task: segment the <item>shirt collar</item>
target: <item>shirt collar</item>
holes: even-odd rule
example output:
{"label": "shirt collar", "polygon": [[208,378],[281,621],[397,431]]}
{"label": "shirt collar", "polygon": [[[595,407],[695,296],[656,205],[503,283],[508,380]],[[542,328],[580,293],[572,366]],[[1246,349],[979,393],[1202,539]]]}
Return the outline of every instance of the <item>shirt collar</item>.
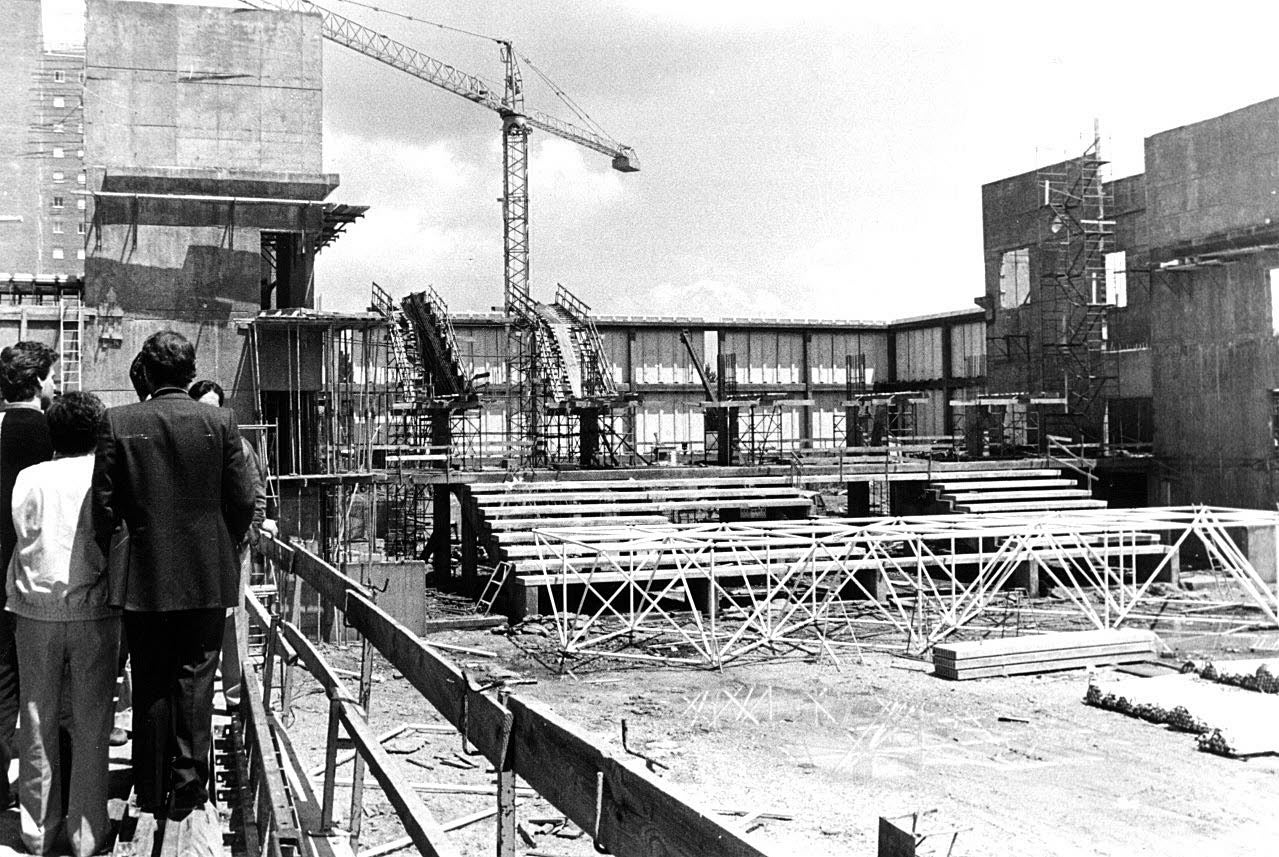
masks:
{"label": "shirt collar", "polygon": [[41,403],[37,398],[37,400],[21,402],[5,402],[0,408],[0,410],[8,410],[29,409],[39,411],[43,410]]}
{"label": "shirt collar", "polygon": [[181,388],[173,386],[166,386],[156,390],[151,394],[151,398],[158,398],[162,396],[168,396],[177,395],[188,396],[187,391]]}

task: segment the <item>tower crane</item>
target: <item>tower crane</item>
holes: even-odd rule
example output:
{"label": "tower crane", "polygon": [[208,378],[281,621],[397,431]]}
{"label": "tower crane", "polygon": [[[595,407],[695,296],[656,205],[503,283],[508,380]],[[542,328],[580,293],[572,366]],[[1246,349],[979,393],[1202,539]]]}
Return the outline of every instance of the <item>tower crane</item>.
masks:
{"label": "tower crane", "polygon": [[510,41],[496,39],[504,68],[504,91],[497,93],[486,82],[308,0],[241,0],[246,6],[265,11],[287,11],[317,14],[321,20],[322,37],[495,111],[502,120],[503,158],[503,183],[502,212],[504,228],[504,301],[508,312],[516,301],[527,301],[529,290],[529,267],[528,141],[531,130],[540,130],[610,157],[613,169],[626,173],[640,170],[634,150],[600,134],[538,111],[525,109],[521,70],[517,55]]}

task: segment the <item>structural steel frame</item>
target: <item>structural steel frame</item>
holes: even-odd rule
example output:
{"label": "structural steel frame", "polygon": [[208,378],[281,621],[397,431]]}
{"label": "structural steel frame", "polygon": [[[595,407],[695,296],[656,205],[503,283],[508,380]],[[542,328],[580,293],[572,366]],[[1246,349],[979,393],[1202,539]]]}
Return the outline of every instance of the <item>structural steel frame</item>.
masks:
{"label": "structural steel frame", "polygon": [[1151,584],[1171,573],[1184,546],[1200,547],[1216,573],[1231,581],[1265,622],[1279,624],[1279,589],[1265,582],[1228,531],[1240,528],[1275,538],[1279,515],[1263,511],[1193,506],[1128,509],[1104,509],[1017,515],[972,515],[583,528],[534,530],[539,559],[523,577],[523,585],[544,587],[551,605],[561,657],[598,657],[721,666],[763,648],[773,652],[798,649],[835,658],[836,646],[860,647],[859,637],[872,627],[893,629],[903,637],[908,651],[923,652],[993,610],[1006,609],[1008,588],[1038,573],[1066,593],[1068,606],[1079,619],[1097,628],[1116,628],[1142,617],[1137,608],[1152,600]]}

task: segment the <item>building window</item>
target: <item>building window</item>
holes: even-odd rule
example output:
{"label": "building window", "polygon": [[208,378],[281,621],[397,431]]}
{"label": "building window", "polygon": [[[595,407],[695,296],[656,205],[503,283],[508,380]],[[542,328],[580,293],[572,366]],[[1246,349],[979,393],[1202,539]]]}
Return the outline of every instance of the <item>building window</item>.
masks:
{"label": "building window", "polygon": [[76,156],[79,160],[84,158],[84,151],[81,147],[81,149],[77,149]]}
{"label": "building window", "polygon": [[65,75],[65,71],[61,70],[54,70],[54,82],[64,82],[66,78]]}
{"label": "building window", "polygon": [[1272,333],[1279,336],[1279,268],[1269,270],[1269,279],[1271,304],[1272,324]]}
{"label": "building window", "polygon": [[1000,307],[1005,308],[1014,308],[1022,306],[1028,301],[1030,292],[1029,248],[1023,248],[1003,253],[1000,271]]}
{"label": "building window", "polygon": [[54,96],[52,100],[52,106],[57,109],[65,108],[66,104],[66,100],[64,96]]}
{"label": "building window", "polygon": [[82,70],[78,72],[78,82],[82,84],[85,82],[85,72]]}
{"label": "building window", "polygon": [[65,127],[64,123],[59,122],[54,124],[52,129],[54,133],[61,134],[65,132]]}
{"label": "building window", "polygon": [[64,197],[60,196],[53,196],[52,198],[51,207],[54,209],[62,209],[64,206]]}
{"label": "building window", "polygon": [[65,174],[60,171],[56,171],[52,173],[52,181],[56,183],[60,183],[65,181]]}
{"label": "building window", "polygon": [[77,249],[77,259],[83,261],[86,257],[84,249]]}
{"label": "building window", "polygon": [[64,259],[65,254],[63,248],[59,247],[52,248],[52,258],[59,260]]}
{"label": "building window", "polygon": [[77,176],[77,180],[78,184],[84,185],[86,182],[86,176],[84,172],[80,172]]}
{"label": "building window", "polygon": [[1106,284],[1106,291],[1105,302],[1110,305],[1118,307],[1126,307],[1128,303],[1126,273],[1126,250],[1104,254]]}
{"label": "building window", "polygon": [[51,222],[52,234],[60,234],[64,233],[64,225],[62,220],[54,220]]}
{"label": "building window", "polygon": [[86,210],[86,202],[85,198],[81,197],[76,200],[76,208],[81,211]]}
{"label": "building window", "polygon": [[52,157],[59,159],[65,157],[65,152],[63,148],[59,147],[54,147],[52,150]]}
{"label": "building window", "polygon": [[77,234],[81,235],[85,235],[87,232],[87,224],[83,221],[77,222]]}

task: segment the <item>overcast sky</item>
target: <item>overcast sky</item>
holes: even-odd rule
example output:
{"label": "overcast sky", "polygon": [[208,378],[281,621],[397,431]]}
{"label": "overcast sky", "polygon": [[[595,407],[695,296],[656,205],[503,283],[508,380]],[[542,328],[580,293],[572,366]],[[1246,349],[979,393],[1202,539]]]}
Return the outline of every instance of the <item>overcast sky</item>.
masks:
{"label": "overcast sky", "polygon": [[[888,318],[970,307],[982,287],[980,185],[1080,152],[1098,119],[1115,177],[1142,171],[1143,137],[1279,95],[1275,45],[1279,8],[1269,3],[894,3],[859,11],[857,3],[789,0],[372,0],[372,5],[511,40],[614,137],[636,149],[643,171],[624,175],[611,170],[607,158],[539,132],[532,135],[531,238],[533,296],[547,301],[560,281],[602,313]],[[319,258],[317,278],[325,309],[362,309],[373,279],[398,296],[431,284],[458,310],[486,309],[502,302],[500,120],[476,105],[336,45],[325,44],[325,169],[342,174],[336,201],[372,205],[368,215]],[[341,0],[321,0],[331,8],[472,74],[501,83],[501,63],[494,43],[381,14]],[[528,105],[570,119],[568,109],[526,69]]]}

